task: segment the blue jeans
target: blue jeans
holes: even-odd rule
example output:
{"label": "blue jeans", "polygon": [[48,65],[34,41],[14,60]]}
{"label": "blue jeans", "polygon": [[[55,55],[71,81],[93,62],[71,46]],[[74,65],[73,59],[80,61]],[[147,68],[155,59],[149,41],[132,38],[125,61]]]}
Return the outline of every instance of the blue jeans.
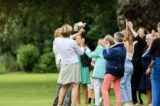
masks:
{"label": "blue jeans", "polygon": [[160,57],[156,57],[155,65],[152,70],[152,97],[153,101],[152,99],[152,105],[155,106],[160,106]]}
{"label": "blue jeans", "polygon": [[132,101],[132,97],[131,86],[131,78],[133,71],[133,66],[131,62],[132,61],[126,61],[125,64],[125,70],[124,75],[121,79],[120,85],[121,93],[122,102],[127,102]]}

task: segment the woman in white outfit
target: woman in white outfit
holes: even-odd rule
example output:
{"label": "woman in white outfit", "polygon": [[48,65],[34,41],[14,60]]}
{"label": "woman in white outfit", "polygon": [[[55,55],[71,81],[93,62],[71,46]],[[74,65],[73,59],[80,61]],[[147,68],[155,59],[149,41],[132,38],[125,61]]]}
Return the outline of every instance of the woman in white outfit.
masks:
{"label": "woman in white outfit", "polygon": [[80,69],[78,57],[78,54],[81,55],[85,54],[84,53],[84,49],[83,47],[84,41],[81,41],[80,46],[81,44],[81,49],[78,45],[77,42],[71,39],[70,38],[71,33],[72,31],[72,27],[69,25],[67,24],[62,26],[62,35],[63,37],[58,39],[58,37],[55,41],[56,48],[57,50],[60,54],[61,58],[61,69],[58,80],[58,83],[62,85],[62,87],[60,91],[59,97],[58,106],[62,106],[63,101],[65,94],[67,90],[70,85],[72,86],[72,95],[71,99],[72,101],[71,106],[75,106],[76,104],[77,99],[78,91],[79,84],[81,80],[80,77]]}

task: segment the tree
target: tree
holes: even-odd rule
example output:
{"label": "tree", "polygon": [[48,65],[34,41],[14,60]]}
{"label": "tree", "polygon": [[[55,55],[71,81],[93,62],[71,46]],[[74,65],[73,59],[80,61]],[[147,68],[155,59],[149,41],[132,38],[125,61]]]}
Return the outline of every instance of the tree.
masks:
{"label": "tree", "polygon": [[126,19],[131,20],[136,28],[143,27],[144,27],[150,31],[153,29],[156,29],[157,25],[157,24],[160,20],[160,1],[158,0],[118,0],[117,17],[118,18],[119,28],[122,29],[124,28],[124,20]]}
{"label": "tree", "polygon": [[[29,44],[33,45],[38,48],[39,54],[37,58],[41,60],[37,60],[35,64],[44,64],[45,62],[40,59],[46,55],[50,57],[50,53],[52,50],[52,43],[54,38],[53,33],[54,30],[59,27],[66,23],[73,25],[75,23],[79,21],[83,21],[87,23],[86,31],[85,35],[87,43],[93,48],[97,45],[97,39],[103,37],[107,34],[112,34],[118,30],[116,22],[116,1],[112,0],[108,1],[104,0],[99,1],[95,0],[39,0],[0,0],[0,17],[1,21],[0,26],[0,54],[10,53],[16,64],[17,51],[16,51],[19,45],[25,45]],[[37,70],[33,64],[31,71],[33,69]],[[44,63],[38,63],[42,61]],[[50,72],[47,69],[46,72]],[[21,67],[20,65],[19,63],[19,67]]]}

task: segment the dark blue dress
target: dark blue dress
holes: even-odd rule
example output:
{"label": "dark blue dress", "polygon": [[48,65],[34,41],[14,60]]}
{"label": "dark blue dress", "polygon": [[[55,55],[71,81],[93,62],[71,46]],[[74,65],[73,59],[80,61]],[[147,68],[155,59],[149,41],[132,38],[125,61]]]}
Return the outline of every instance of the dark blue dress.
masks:
{"label": "dark blue dress", "polygon": [[147,89],[151,89],[151,82],[150,75],[146,75],[146,71],[151,61],[151,55],[149,51],[148,50],[144,52],[142,56],[142,70],[143,68],[142,76],[140,82],[139,90],[140,89],[142,91],[146,91]]}

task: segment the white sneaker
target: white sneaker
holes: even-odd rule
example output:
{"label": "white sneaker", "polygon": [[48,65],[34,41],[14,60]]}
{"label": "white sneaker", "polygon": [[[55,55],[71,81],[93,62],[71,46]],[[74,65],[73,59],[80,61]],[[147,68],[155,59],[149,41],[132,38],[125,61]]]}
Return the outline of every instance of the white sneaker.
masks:
{"label": "white sneaker", "polygon": [[150,106],[152,106],[152,104],[147,105]]}
{"label": "white sneaker", "polygon": [[133,104],[131,103],[125,103],[124,106],[133,106]]}
{"label": "white sneaker", "polygon": [[99,104],[103,103],[102,102],[102,98],[99,99]]}

